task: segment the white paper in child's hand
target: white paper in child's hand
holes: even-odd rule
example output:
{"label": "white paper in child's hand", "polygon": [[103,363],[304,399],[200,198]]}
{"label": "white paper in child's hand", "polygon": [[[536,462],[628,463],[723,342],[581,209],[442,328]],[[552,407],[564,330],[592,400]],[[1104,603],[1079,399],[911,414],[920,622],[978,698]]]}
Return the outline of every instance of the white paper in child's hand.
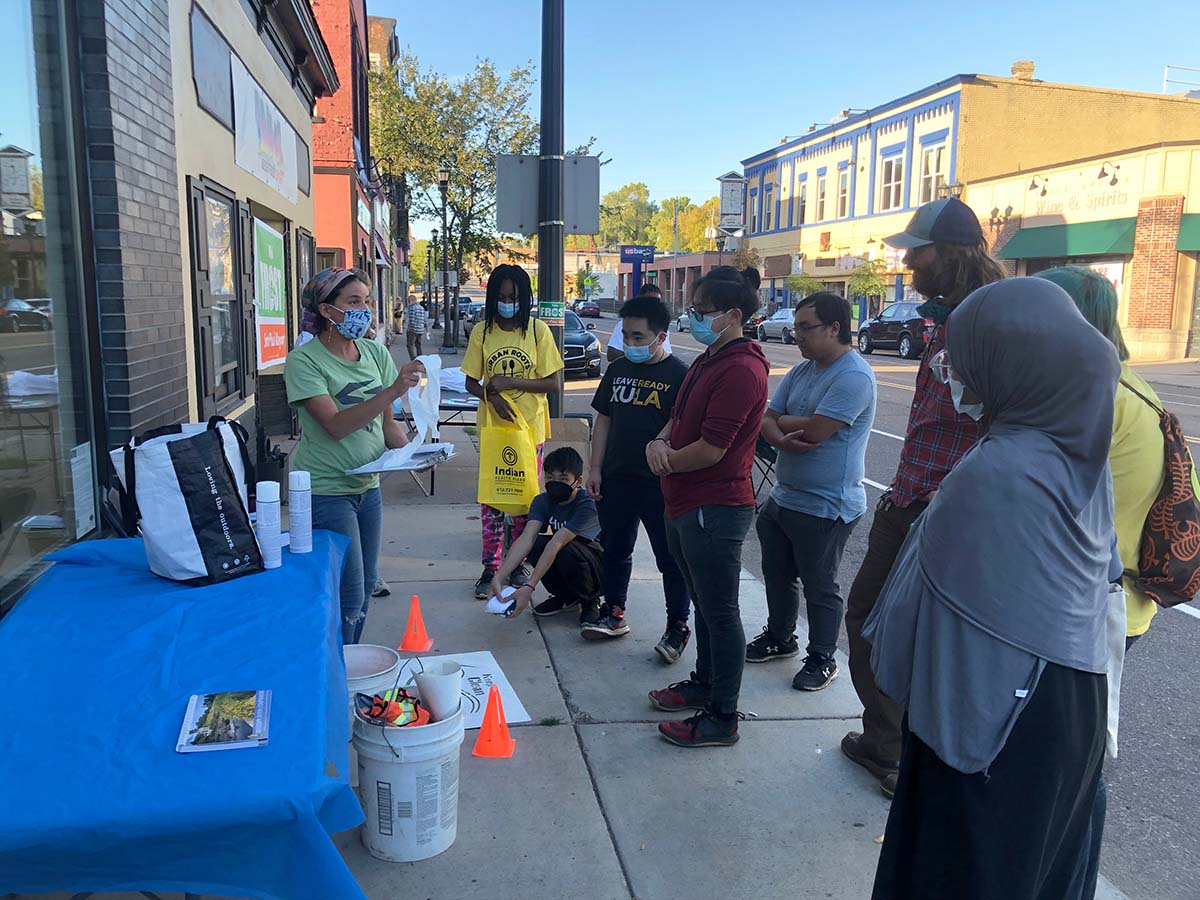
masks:
{"label": "white paper in child's hand", "polygon": [[490,597],[486,607],[487,612],[499,615],[503,615],[508,611],[512,604],[511,597],[516,592],[516,588],[509,586],[505,586],[502,590],[499,598],[494,596]]}

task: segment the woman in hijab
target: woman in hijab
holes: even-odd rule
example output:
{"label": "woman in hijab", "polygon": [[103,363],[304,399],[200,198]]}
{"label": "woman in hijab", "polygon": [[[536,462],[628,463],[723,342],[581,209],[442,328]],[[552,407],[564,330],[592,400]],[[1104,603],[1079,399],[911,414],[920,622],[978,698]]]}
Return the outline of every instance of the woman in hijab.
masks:
{"label": "woman in hijab", "polygon": [[1119,365],[1115,350],[1082,316],[1063,289],[1041,279],[1015,278],[988,285],[971,294],[949,318],[946,356],[937,362],[960,412],[989,419],[988,431],[943,482],[929,508],[914,526],[863,634],[872,642],[872,665],[881,691],[908,708],[898,783],[875,879],[874,900],[1078,900],[1081,896],[1075,874],[1087,850],[1089,819],[1100,773],[1105,740],[1106,670],[1105,624],[1109,583],[1121,575],[1114,542],[1108,454]]}

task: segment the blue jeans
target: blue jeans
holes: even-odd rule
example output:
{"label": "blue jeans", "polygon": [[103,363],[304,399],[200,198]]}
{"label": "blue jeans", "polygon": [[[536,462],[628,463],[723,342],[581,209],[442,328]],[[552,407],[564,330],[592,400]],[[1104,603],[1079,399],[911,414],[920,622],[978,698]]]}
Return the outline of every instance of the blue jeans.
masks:
{"label": "blue jeans", "polygon": [[343,644],[358,644],[362,633],[370,599],[377,577],[382,525],[382,502],[380,488],[373,488],[361,494],[337,495],[312,495],[313,527],[327,530],[346,535],[350,539],[341,580],[341,620]]}

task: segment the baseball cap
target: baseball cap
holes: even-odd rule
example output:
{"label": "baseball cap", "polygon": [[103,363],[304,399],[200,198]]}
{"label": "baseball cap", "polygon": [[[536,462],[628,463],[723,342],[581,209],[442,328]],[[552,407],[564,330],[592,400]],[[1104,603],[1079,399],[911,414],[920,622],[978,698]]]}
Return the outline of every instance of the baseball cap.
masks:
{"label": "baseball cap", "polygon": [[916,248],[935,243],[944,243],[966,245],[978,245],[983,239],[980,223],[971,208],[955,197],[946,197],[926,204],[918,209],[903,232],[884,238],[884,243],[898,249]]}

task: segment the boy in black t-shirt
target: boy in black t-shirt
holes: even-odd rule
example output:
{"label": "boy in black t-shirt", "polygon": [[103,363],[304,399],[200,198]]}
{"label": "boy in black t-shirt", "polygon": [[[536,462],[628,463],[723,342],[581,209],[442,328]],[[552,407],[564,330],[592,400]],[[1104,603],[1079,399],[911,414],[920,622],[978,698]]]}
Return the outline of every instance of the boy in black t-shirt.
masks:
{"label": "boy in black t-shirt", "polygon": [[610,363],[591,404],[598,414],[593,434],[592,456],[587,485],[588,495],[599,501],[604,547],[603,564],[604,592],[607,603],[599,622],[583,627],[584,638],[614,638],[629,633],[624,612],[639,522],[646,528],[663,582],[667,613],[667,627],[655,650],[668,664],[678,660],[689,639],[690,598],[683,575],[668,548],[664,522],[664,504],[659,478],[652,473],[646,460],[646,448],[667,424],[688,367],[663,349],[671,316],[661,300],[643,295],[626,302],[619,311],[625,356]]}
{"label": "boy in black t-shirt", "polygon": [[543,465],[546,490],[532,501],[524,532],[512,545],[492,580],[490,594],[498,598],[510,575],[527,559],[534,567],[532,577],[512,595],[516,603],[511,615],[518,616],[531,601],[534,588],[541,582],[552,595],[532,608],[535,615],[548,617],[579,605],[581,626],[586,627],[600,621],[601,566],[600,527],[596,506],[583,489],[583,459],[572,447],[560,447],[546,456]]}

